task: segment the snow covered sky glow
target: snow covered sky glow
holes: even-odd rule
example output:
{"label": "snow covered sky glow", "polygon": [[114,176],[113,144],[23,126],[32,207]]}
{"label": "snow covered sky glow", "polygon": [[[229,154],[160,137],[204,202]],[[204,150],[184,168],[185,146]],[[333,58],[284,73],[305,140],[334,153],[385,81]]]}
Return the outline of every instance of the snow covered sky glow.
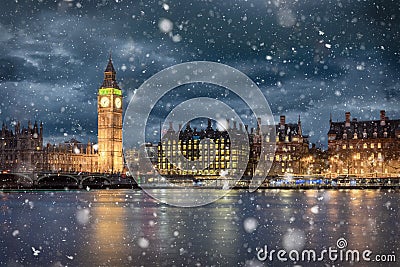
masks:
{"label": "snow covered sky glow", "polygon": [[48,1],[44,0],[2,1],[0,17],[0,118],[10,126],[18,119],[26,125],[28,119],[44,121],[46,141],[57,142],[75,137],[82,141],[95,140],[97,131],[96,94],[103,78],[110,48],[120,87],[124,89],[125,106],[136,88],[152,75],[165,68],[183,62],[198,60],[216,61],[229,65],[243,72],[259,85],[270,104],[275,117],[286,114],[288,122],[295,122],[301,114],[305,134],[310,134],[312,142],[326,143],[330,112],[335,120],[344,120],[344,111],[350,111],[352,116],[362,120],[379,118],[379,109],[385,109],[390,118],[399,118],[400,84],[400,2],[396,0],[365,1],[345,0],[317,1],[311,0],[285,1],[281,0],[177,1],[139,1],[117,0],[90,1],[68,0]]}

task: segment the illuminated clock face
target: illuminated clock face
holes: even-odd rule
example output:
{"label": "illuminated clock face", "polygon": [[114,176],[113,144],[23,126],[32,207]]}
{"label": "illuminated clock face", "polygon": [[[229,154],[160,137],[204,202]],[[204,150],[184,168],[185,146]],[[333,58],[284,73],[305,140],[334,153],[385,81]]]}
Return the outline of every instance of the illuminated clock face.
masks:
{"label": "illuminated clock face", "polygon": [[110,101],[108,97],[103,97],[100,99],[100,103],[101,107],[108,107],[110,103]]}
{"label": "illuminated clock face", "polygon": [[116,108],[121,108],[122,104],[121,98],[116,98],[115,100],[115,104]]}

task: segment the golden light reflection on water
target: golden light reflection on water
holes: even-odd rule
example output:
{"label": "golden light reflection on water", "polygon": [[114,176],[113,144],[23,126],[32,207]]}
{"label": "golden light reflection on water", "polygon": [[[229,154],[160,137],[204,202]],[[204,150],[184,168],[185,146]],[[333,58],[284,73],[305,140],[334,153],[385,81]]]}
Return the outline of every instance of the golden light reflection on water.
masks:
{"label": "golden light reflection on water", "polygon": [[111,261],[126,259],[129,254],[126,246],[120,246],[124,241],[127,229],[126,220],[128,210],[124,205],[125,199],[125,195],[114,191],[93,191],[93,201],[91,205],[90,212],[91,217],[90,221],[91,225],[87,227],[91,229],[88,240],[88,246],[93,253],[95,254],[90,256],[90,265],[104,266]]}

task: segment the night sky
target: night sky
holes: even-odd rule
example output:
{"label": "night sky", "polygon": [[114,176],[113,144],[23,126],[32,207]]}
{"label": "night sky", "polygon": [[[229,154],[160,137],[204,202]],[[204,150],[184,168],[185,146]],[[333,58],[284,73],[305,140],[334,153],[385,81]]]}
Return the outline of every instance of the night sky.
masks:
{"label": "night sky", "polygon": [[[144,81],[162,69],[179,63],[197,60],[205,60],[223,63],[238,69],[248,75],[260,87],[269,103],[276,120],[282,115],[286,115],[289,122],[296,122],[300,114],[305,134],[310,135],[311,141],[326,145],[330,112],[334,119],[343,121],[345,111],[349,111],[360,120],[379,119],[379,110],[385,109],[389,118],[400,118],[400,4],[399,0],[361,1],[325,1],[309,0],[287,1],[276,0],[222,1],[133,1],[123,0],[95,1],[61,0],[55,1],[37,0],[33,1],[8,0],[2,1],[0,15],[0,118],[10,127],[19,119],[26,125],[28,120],[43,121],[45,129],[45,142],[61,142],[74,137],[84,142],[97,139],[97,91],[102,82],[104,70],[111,50],[119,84],[124,91],[126,106],[134,92]],[[154,116],[165,117],[165,108],[158,108]],[[203,86],[199,84],[192,87],[192,91]],[[175,96],[171,102],[180,102]],[[206,86],[201,90],[213,90]],[[170,100],[164,99],[162,106]]]}

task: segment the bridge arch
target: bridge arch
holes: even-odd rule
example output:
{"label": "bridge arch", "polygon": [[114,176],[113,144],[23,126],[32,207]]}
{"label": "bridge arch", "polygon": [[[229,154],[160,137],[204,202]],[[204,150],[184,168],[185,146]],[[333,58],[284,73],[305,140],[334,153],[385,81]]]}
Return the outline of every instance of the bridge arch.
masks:
{"label": "bridge arch", "polygon": [[32,176],[31,178],[29,175],[21,173],[11,173],[14,175],[18,177],[18,182],[23,183],[25,180],[25,182],[27,181],[32,184],[33,184],[34,180],[33,182]]}
{"label": "bridge arch", "polygon": [[19,187],[29,187],[33,186],[34,181],[33,180],[28,174],[18,173],[3,173],[1,174],[0,175],[0,187],[6,188],[8,187],[12,188]]}
{"label": "bridge arch", "polygon": [[56,174],[52,175],[45,175],[37,178],[37,187],[54,188],[77,187],[78,187],[79,183],[79,179],[76,177],[72,175],[66,174]]}
{"label": "bridge arch", "polygon": [[82,178],[82,179],[80,183],[80,186],[85,187],[87,186],[92,187],[106,187],[111,185],[111,181],[108,177],[97,175],[92,175]]}

